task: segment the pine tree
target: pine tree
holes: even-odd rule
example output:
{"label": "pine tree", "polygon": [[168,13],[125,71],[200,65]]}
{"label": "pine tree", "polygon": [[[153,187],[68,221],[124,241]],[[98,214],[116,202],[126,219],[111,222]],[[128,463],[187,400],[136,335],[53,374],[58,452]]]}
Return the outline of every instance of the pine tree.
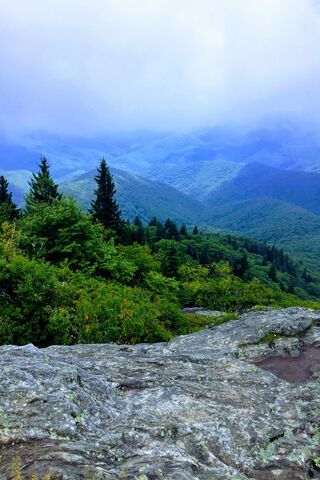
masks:
{"label": "pine tree", "polygon": [[182,224],[181,228],[180,229],[180,234],[186,237],[187,237],[188,234],[187,229],[185,224]]}
{"label": "pine tree", "polygon": [[171,239],[178,240],[178,231],[177,226],[175,222],[169,219],[167,219],[164,226],[165,231],[167,240],[168,239]]}
{"label": "pine tree", "polygon": [[149,225],[150,226],[158,226],[159,223],[156,217],[155,216],[150,220]]}
{"label": "pine tree", "polygon": [[269,269],[268,274],[270,278],[273,282],[277,282],[277,273],[275,265],[272,263]]}
{"label": "pine tree", "polygon": [[138,227],[142,227],[143,225],[141,220],[139,216],[137,215],[134,220],[133,225]]}
{"label": "pine tree", "polygon": [[12,200],[12,193],[8,193],[8,183],[6,179],[2,176],[0,176],[0,215],[1,223],[8,220],[12,220],[19,216],[19,211],[16,205]]}
{"label": "pine tree", "polygon": [[192,233],[195,235],[197,235],[199,233],[197,225],[195,225],[195,226]]}
{"label": "pine tree", "polygon": [[49,170],[50,166],[46,158],[42,157],[39,166],[40,170],[38,174],[34,174],[29,183],[30,187],[30,190],[28,194],[25,198],[26,204],[26,208],[27,212],[31,212],[33,209],[33,207],[42,202],[51,205],[55,199],[61,199],[61,196],[58,192],[58,185],[54,181],[50,174]]}
{"label": "pine tree", "polygon": [[117,203],[114,197],[115,193],[116,193],[115,184],[106,163],[106,161],[103,157],[97,170],[98,174],[94,178],[97,184],[97,189],[94,191],[95,195],[95,199],[91,204],[91,208],[90,212],[95,220],[99,221],[105,228],[114,230],[118,232],[121,230],[122,225],[121,212]]}
{"label": "pine tree", "polygon": [[180,265],[180,259],[178,249],[176,245],[176,243],[171,241],[166,251],[163,259],[162,260],[162,272],[165,276],[170,277],[177,277],[178,275],[178,269]]}

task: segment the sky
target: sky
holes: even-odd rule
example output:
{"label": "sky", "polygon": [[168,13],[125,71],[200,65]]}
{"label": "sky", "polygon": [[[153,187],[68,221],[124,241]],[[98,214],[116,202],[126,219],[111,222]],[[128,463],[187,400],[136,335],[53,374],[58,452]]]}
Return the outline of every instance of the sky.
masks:
{"label": "sky", "polygon": [[93,135],[112,130],[124,131],[141,129],[156,130],[181,130],[228,123],[250,124],[278,114],[296,115],[316,121],[320,121],[320,0],[27,0],[2,0],[0,8],[0,130],[8,133],[17,132],[27,133],[41,131],[69,135]]}

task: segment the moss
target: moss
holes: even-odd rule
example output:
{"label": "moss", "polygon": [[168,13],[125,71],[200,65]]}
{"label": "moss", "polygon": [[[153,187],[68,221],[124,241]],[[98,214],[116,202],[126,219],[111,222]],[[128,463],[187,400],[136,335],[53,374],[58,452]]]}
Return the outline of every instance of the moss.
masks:
{"label": "moss", "polygon": [[220,317],[219,317],[214,320],[214,326],[216,326],[227,322],[231,320],[238,320],[240,317],[238,315],[231,313],[229,313],[224,315]]}
{"label": "moss", "polygon": [[267,311],[267,307],[263,305],[257,305],[254,309],[255,312],[262,311],[264,312]]}

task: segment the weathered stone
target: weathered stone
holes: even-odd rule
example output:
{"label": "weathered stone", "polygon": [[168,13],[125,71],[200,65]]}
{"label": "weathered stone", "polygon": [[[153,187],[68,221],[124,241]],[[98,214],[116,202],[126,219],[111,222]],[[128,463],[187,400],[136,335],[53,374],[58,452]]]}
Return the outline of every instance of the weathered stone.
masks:
{"label": "weathered stone", "polygon": [[181,311],[181,313],[190,314],[195,314],[218,318],[224,315],[225,313],[226,312],[209,310],[208,309],[201,307],[189,307],[187,308],[183,308]]}
{"label": "weathered stone", "polygon": [[[302,480],[320,477],[318,460],[320,456],[320,374],[315,365],[308,379],[301,383],[290,383],[255,364],[268,357],[284,358],[288,355],[299,360],[303,345],[319,346],[319,332],[320,312],[292,308],[246,313],[239,319],[186,336],[176,338],[167,343],[134,346],[100,345],[53,346],[45,349],[38,349],[31,345],[22,347],[6,346],[0,348],[0,479],[10,479],[10,466],[14,456],[20,455],[23,476],[27,478],[35,471],[41,476],[47,471],[66,480],[83,478],[154,480],[238,480]],[[278,335],[272,342],[259,343],[269,332]]]}

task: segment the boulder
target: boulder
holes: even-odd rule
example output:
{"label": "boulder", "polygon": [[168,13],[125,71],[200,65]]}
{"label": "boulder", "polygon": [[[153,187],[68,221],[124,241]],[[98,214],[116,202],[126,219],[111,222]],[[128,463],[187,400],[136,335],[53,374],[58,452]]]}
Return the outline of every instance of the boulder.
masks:
{"label": "boulder", "polygon": [[[53,346],[41,350],[32,345],[0,347],[0,479],[10,479],[11,464],[15,457],[20,457],[22,477],[27,480],[35,471],[41,479],[49,471],[52,479],[151,480],[299,480],[320,478],[320,380],[319,361],[314,361],[305,379],[286,379],[277,372],[277,357],[283,364],[284,358],[294,362],[308,351],[318,352],[320,342],[320,312],[296,308],[245,313],[238,319],[185,336],[176,337],[167,343],[131,345],[93,345]],[[273,358],[273,371],[269,371],[265,361]]]}

